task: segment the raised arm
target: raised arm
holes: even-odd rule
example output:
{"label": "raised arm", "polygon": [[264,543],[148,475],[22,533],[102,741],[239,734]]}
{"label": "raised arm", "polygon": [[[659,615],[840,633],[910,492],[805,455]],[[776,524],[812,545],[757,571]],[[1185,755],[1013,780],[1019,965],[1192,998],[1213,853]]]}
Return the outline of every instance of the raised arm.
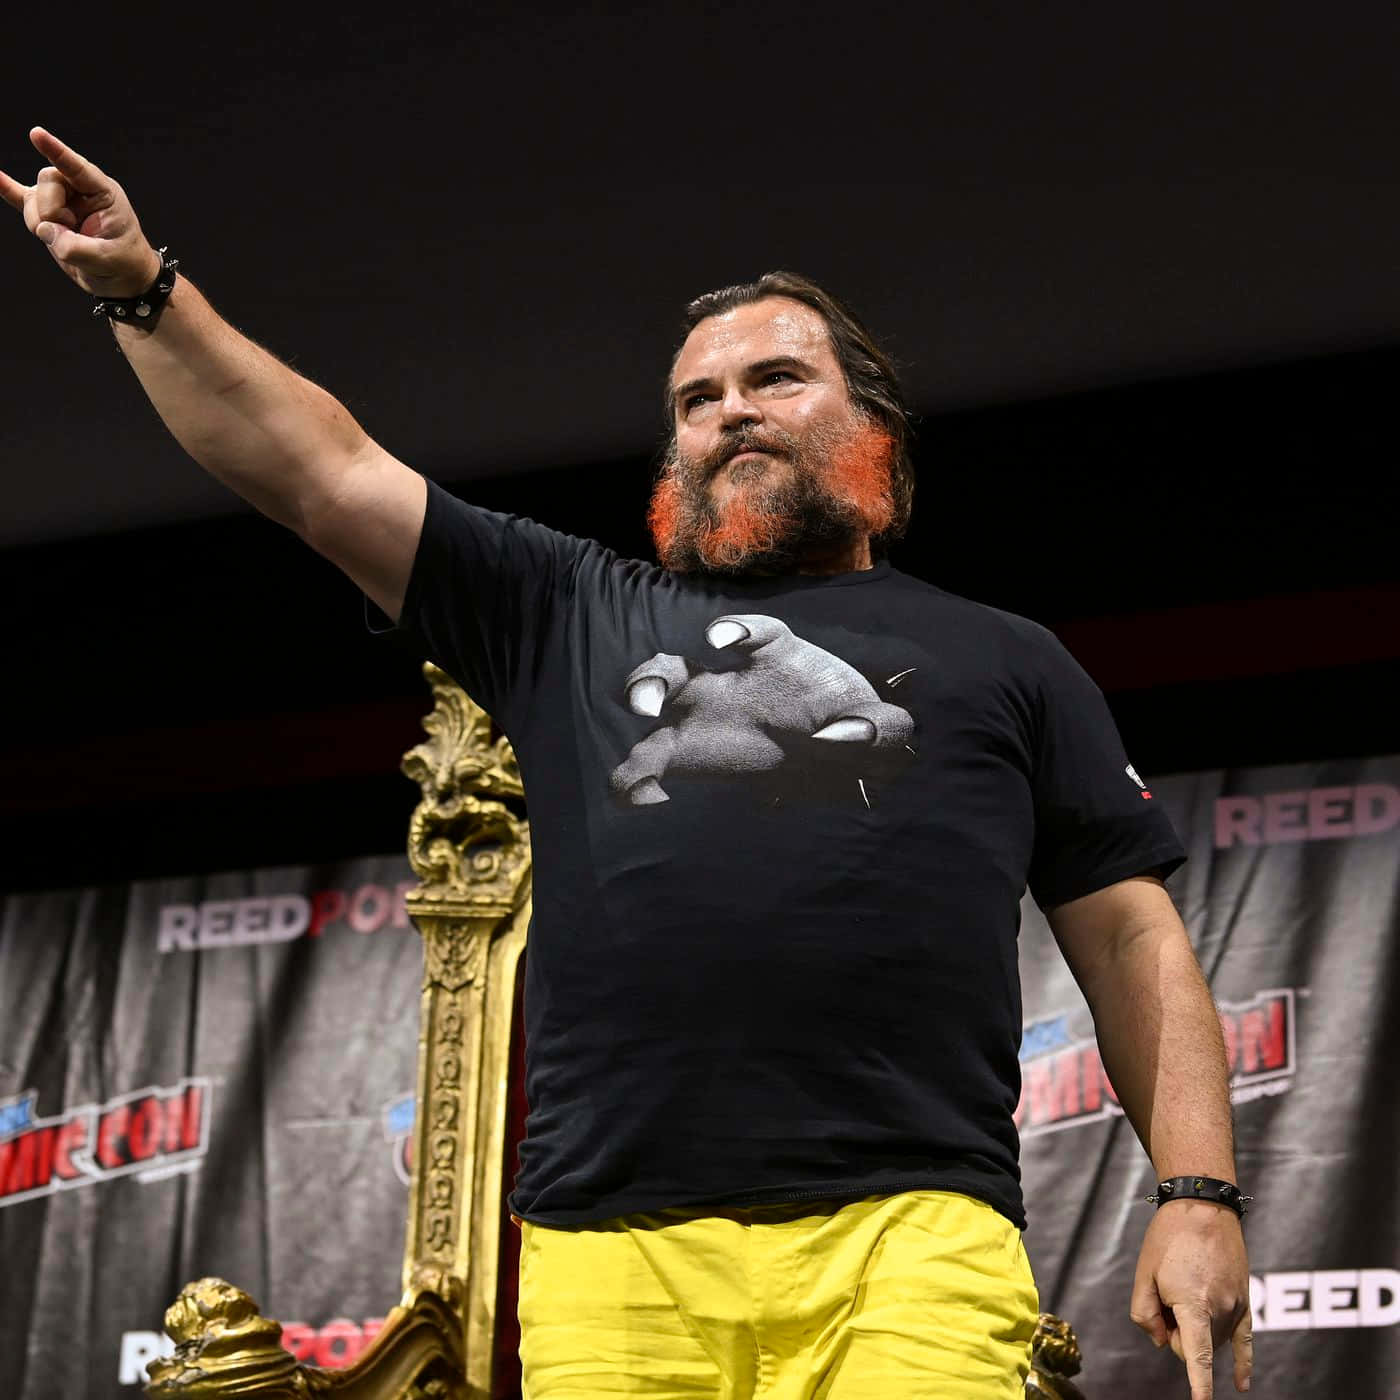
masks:
{"label": "raised arm", "polygon": [[[116,339],[160,416],[180,444],[201,466],[270,517],[292,529],[345,572],[392,618],[400,612],[424,515],[427,488],[423,478],[376,444],[336,399],[224,322],[192,283],[180,276],[154,328],[113,322]],[[155,282],[161,259],[144,236],[127,196],[114,180],[41,127],[29,137],[48,164],[29,187],[0,172],[0,196],[17,210],[60,268],[81,288],[96,296],[127,297],[143,294]]]}

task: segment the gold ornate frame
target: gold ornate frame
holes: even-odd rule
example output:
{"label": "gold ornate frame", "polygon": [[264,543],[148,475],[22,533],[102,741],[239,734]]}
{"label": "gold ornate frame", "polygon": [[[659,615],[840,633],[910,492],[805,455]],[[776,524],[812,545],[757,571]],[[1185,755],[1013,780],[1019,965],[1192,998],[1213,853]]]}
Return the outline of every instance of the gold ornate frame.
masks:
{"label": "gold ornate frame", "polygon": [[[261,1316],[249,1295],[217,1278],[189,1283],[165,1315],[166,1330],[176,1343],[174,1356],[151,1363],[146,1393],[158,1400],[211,1400],[220,1397],[296,1400],[319,1395],[344,1400],[491,1400],[516,981],[531,911],[531,850],[518,765],[506,738],[492,735],[491,721],[443,671],[426,665],[435,708],[423,721],[427,738],[405,755],[402,768],[422,789],[409,828],[408,855],[421,884],[408,897],[408,912],[425,941],[412,1176],[401,1301],[369,1347],[347,1368],[332,1371],[299,1363],[281,1346],[281,1324]],[[1057,1400],[1082,1400],[1069,1378],[1079,1370],[1079,1348],[1068,1325],[1046,1314],[1041,1319],[1027,1394]]]}

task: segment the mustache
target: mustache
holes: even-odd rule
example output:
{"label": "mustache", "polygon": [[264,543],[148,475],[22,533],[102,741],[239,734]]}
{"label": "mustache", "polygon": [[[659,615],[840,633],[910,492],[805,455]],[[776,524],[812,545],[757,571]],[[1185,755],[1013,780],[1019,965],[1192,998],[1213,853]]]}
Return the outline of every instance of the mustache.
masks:
{"label": "mustache", "polygon": [[789,435],[773,430],[763,433],[746,428],[740,431],[731,439],[721,443],[694,464],[702,480],[707,481],[733,458],[746,452],[762,452],[777,456],[790,455],[795,444]]}

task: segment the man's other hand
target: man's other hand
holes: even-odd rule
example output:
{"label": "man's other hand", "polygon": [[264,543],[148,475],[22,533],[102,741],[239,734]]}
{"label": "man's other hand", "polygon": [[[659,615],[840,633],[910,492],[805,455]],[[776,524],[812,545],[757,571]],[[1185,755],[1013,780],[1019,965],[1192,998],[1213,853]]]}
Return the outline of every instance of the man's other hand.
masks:
{"label": "man's other hand", "polygon": [[1191,1400],[1213,1400],[1213,1352],[1229,1338],[1233,1352],[1235,1388],[1242,1393],[1249,1389],[1253,1363],[1248,1267],[1240,1220],[1228,1208],[1198,1201],[1179,1201],[1160,1208],[1148,1228],[1140,1252],[1132,1295],[1131,1318],[1160,1347],[1166,1345],[1186,1364]]}
{"label": "man's other hand", "polygon": [[34,185],[25,185],[0,171],[0,197],[22,214],[27,228],[46,245],[53,259],[80,288],[96,296],[124,297],[139,296],[153,284],[160,270],[160,257],[143,235],[129,200],[118,183],[40,126],[29,131],[32,144],[50,164],[38,172]]}

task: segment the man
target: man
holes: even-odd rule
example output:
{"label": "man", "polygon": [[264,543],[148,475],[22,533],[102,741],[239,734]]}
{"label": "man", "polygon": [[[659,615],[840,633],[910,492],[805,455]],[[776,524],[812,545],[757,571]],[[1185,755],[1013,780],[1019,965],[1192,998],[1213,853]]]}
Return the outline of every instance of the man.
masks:
{"label": "man", "polygon": [[0,190],[66,274],[107,303],[117,340],[168,427],[201,465],[327,556],[494,715],[514,741],[531,801],[537,885],[526,1000],[530,1117],[512,1207],[522,1221],[521,1314],[526,1395],[557,1400],[588,1395],[1005,1398],[1020,1394],[1038,1302],[1024,1255],[1014,1122],[1019,1016],[1015,947],[1020,895],[1030,883],[1093,1010],[1106,1066],[1160,1177],[1184,1179],[1145,1232],[1132,1302],[1134,1321],[1185,1360],[1193,1400],[1212,1395],[1212,1349],[1229,1336],[1241,1391],[1251,1375],[1245,1249],[1231,1194],[1196,1197],[1193,1179],[1235,1180],[1219,1021],[1161,878],[1182,859],[1175,835],[1134,778],[1098,692],[1045,630],[898,574],[883,555],[906,521],[912,492],[905,416],[889,365],[854,318],[812,283],[783,273],[697,300],[669,379],[673,438],[650,508],[662,568],[621,559],[598,545],[458,503],[371,441],[340,404],[237,333],[149,246],[119,185],[39,127],[30,138],[49,164],[30,187],[0,175]]}

